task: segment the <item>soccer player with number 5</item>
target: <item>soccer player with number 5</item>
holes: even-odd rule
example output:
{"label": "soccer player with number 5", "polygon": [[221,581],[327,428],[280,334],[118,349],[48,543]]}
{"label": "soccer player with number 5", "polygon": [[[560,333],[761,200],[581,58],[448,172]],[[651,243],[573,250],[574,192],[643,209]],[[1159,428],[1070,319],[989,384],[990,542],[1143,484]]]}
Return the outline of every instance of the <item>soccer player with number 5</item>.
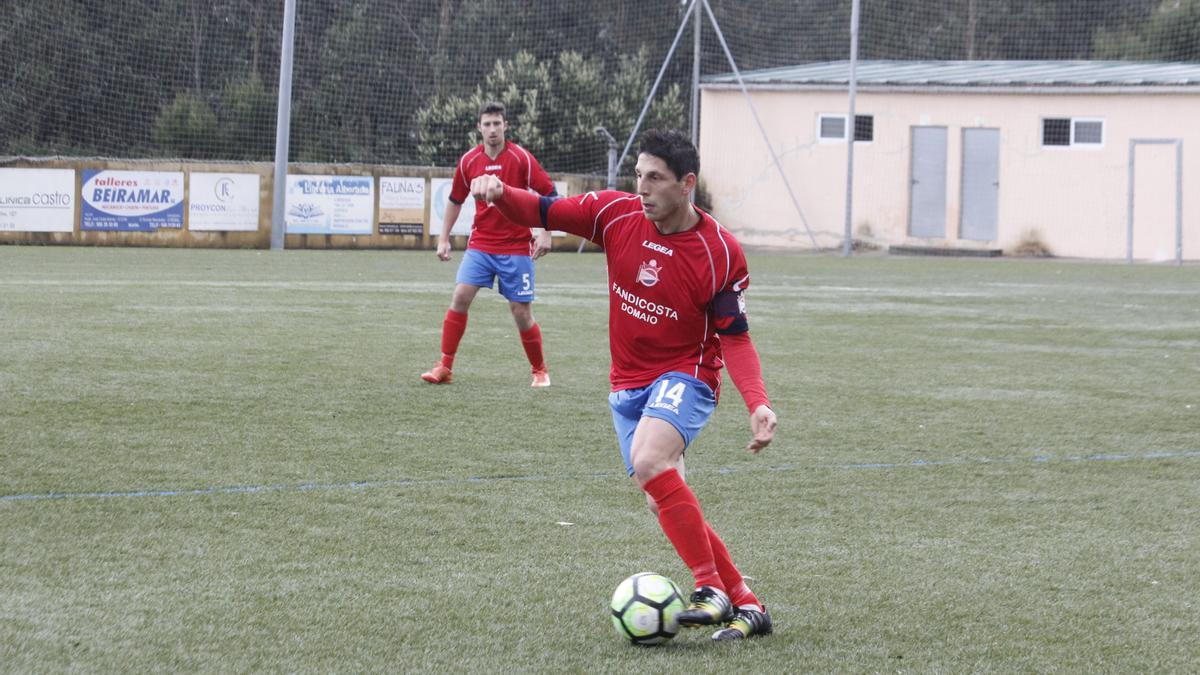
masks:
{"label": "soccer player with number 5", "polygon": [[684,451],[708,422],[718,399],[722,365],[727,368],[748,409],[753,438],[746,448],[755,454],[772,442],[778,421],[766,394],[758,354],[749,337],[744,295],[750,279],[743,251],[734,236],[690,202],[699,169],[699,153],[687,137],[676,131],[649,131],[642,135],[636,167],[637,195],[606,190],[569,198],[541,197],[489,175],[474,179],[470,188],[477,199],[493,205],[512,222],[529,227],[563,230],[591,240],[605,250],[608,266],[610,306],[611,391],[609,399],[614,425],[626,469],[642,489],[663,530],[695,578],[695,591],[678,620],[682,626],[719,626],[713,640],[737,639],[772,633],[770,614],[742,578],[722,540],[706,521],[694,493],[684,481]]}
{"label": "soccer player with number 5", "polygon": [[[453,381],[452,368],[457,349],[466,329],[469,308],[480,288],[490,288],[495,284],[508,301],[523,347],[531,366],[533,387],[549,387],[550,379],[544,358],[541,331],[532,314],[531,304],[534,299],[534,261],[551,249],[550,233],[535,230],[532,240],[528,229],[512,223],[486,204],[478,203],[467,250],[460,265],[450,306],[443,321],[440,358],[430,370],[421,374],[423,380],[432,384],[449,384]],[[523,148],[505,139],[507,125],[505,105],[490,101],[481,108],[477,127],[484,142],[464,154],[456,168],[437,250],[437,257],[444,262],[450,259],[450,233],[469,194],[470,180],[483,175],[499,176],[513,186],[532,189],[543,195],[556,195],[553,183],[533,155]]]}

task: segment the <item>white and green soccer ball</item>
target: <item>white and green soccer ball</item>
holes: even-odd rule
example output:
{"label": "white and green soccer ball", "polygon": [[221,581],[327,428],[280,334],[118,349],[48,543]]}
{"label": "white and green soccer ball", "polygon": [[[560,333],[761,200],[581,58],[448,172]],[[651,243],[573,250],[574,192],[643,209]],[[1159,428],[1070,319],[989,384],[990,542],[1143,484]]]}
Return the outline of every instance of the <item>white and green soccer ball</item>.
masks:
{"label": "white and green soccer ball", "polygon": [[662,643],[674,637],[680,628],[676,617],[686,606],[682,593],[670,579],[654,573],[638,573],[623,580],[614,591],[610,605],[610,611],[613,624],[618,634],[635,644],[644,645],[654,645]]}

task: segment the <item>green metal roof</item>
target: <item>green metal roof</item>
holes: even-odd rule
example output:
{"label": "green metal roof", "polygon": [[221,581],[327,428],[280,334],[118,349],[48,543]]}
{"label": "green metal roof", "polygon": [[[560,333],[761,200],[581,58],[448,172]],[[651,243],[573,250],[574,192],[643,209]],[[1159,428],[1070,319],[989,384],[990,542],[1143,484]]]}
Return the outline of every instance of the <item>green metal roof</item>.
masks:
{"label": "green metal roof", "polygon": [[[1153,63],[1102,61],[921,61],[863,60],[858,62],[857,77],[859,86],[902,87],[936,86],[963,87],[1123,87],[1200,86],[1200,63]],[[749,85],[849,86],[849,61],[833,61],[743,72],[741,77]],[[731,73],[702,77],[703,84],[715,85],[736,84],[738,79]]]}

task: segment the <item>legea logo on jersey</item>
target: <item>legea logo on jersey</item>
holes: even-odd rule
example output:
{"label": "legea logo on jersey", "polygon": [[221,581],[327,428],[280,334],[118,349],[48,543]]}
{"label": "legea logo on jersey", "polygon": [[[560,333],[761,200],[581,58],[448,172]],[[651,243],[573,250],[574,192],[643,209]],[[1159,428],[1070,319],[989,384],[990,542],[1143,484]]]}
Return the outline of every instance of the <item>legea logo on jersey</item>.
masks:
{"label": "legea logo on jersey", "polygon": [[658,283],[662,269],[658,264],[656,260],[652,259],[650,261],[642,263],[638,270],[637,281],[643,285],[648,287],[652,287]]}
{"label": "legea logo on jersey", "polygon": [[669,256],[673,256],[673,250],[663,245],[647,240],[643,240],[642,246]]}

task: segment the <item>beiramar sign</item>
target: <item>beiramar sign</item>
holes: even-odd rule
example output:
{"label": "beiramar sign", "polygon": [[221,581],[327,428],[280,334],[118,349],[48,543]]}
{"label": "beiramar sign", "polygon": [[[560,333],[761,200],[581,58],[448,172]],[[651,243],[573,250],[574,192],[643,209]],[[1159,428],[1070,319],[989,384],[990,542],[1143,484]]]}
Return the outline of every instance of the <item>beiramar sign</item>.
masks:
{"label": "beiramar sign", "polygon": [[184,176],[182,172],[148,172],[109,170],[85,170],[83,174],[81,222],[81,231],[130,231],[151,232],[161,229],[181,229],[183,225]]}

